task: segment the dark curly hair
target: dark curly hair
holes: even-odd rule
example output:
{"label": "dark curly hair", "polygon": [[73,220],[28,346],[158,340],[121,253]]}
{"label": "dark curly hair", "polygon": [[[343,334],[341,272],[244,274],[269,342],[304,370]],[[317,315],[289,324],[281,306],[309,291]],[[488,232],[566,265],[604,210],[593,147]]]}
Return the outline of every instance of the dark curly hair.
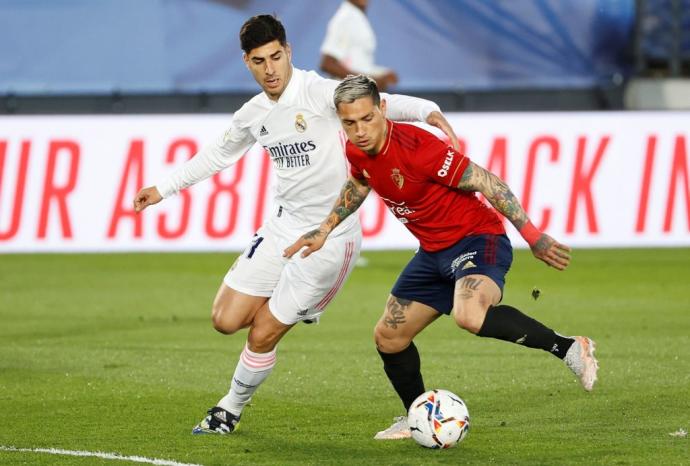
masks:
{"label": "dark curly hair", "polygon": [[240,31],[240,41],[242,50],[247,53],[256,48],[276,40],[284,47],[287,43],[285,30],[281,22],[273,15],[258,15],[250,18],[244,23]]}

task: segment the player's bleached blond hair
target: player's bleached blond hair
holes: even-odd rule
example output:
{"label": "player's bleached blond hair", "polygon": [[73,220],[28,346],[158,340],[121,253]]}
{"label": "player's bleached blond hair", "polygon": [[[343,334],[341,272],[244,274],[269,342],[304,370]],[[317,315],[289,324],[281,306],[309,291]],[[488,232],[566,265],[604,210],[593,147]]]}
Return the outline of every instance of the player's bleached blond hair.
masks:
{"label": "player's bleached blond hair", "polygon": [[337,110],[339,103],[351,103],[360,98],[371,97],[374,104],[378,107],[380,104],[380,96],[376,82],[367,76],[363,75],[349,75],[337,86],[334,92],[334,104]]}

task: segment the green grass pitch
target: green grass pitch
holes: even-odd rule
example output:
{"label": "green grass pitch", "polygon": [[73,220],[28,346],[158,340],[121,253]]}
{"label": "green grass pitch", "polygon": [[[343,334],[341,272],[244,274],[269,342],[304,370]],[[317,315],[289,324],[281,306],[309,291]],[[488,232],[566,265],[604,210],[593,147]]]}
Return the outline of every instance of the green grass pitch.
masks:
{"label": "green grass pitch", "polygon": [[[230,436],[191,436],[190,430],[225,391],[247,334],[224,336],[213,331],[209,317],[212,298],[234,254],[9,255],[0,255],[0,446],[112,452],[200,464],[350,464],[373,465],[470,464],[606,464],[690,464],[689,438],[668,435],[690,425],[690,249],[644,249],[636,250],[576,250],[571,268],[561,274],[517,250],[503,299],[564,334],[589,334],[597,343],[601,378],[593,393],[585,393],[562,363],[546,353],[474,336],[457,328],[449,318],[440,319],[417,338],[427,388],[446,388],[464,397],[471,413],[472,429],[460,447],[444,451],[425,450],[412,441],[376,442],[371,437],[402,410],[387,380],[371,339],[390,287],[412,252],[365,253],[371,265],[356,270],[317,326],[300,324],[280,343],[276,368],[245,411],[240,431]],[[0,450],[0,464],[108,464],[113,461]],[[534,285],[543,292],[536,302],[529,296]]]}

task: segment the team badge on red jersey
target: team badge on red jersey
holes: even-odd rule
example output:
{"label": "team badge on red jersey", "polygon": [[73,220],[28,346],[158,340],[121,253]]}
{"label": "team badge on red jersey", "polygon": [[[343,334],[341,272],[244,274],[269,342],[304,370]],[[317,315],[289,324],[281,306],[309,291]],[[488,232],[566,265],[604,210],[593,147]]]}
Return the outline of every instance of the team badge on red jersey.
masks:
{"label": "team badge on red jersey", "polygon": [[393,181],[400,190],[402,190],[404,183],[404,176],[400,174],[400,170],[396,168],[395,167],[392,171],[391,177]]}
{"label": "team badge on red jersey", "polygon": [[307,127],[307,124],[304,116],[300,113],[296,115],[295,124],[295,128],[298,132],[302,133],[306,131]]}

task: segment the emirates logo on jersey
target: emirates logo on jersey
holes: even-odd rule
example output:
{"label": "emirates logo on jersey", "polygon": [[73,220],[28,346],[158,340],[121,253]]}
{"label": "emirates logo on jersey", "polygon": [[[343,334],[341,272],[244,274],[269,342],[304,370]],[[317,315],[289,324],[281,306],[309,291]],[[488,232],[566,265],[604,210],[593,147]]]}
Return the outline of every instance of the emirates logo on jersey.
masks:
{"label": "emirates logo on jersey", "polygon": [[404,183],[404,176],[400,174],[400,170],[396,168],[395,167],[392,171],[391,178],[398,188],[398,189],[402,190]]}
{"label": "emirates logo on jersey", "polygon": [[298,132],[302,133],[306,131],[307,127],[307,124],[304,116],[300,113],[296,115],[295,124],[295,128]]}

